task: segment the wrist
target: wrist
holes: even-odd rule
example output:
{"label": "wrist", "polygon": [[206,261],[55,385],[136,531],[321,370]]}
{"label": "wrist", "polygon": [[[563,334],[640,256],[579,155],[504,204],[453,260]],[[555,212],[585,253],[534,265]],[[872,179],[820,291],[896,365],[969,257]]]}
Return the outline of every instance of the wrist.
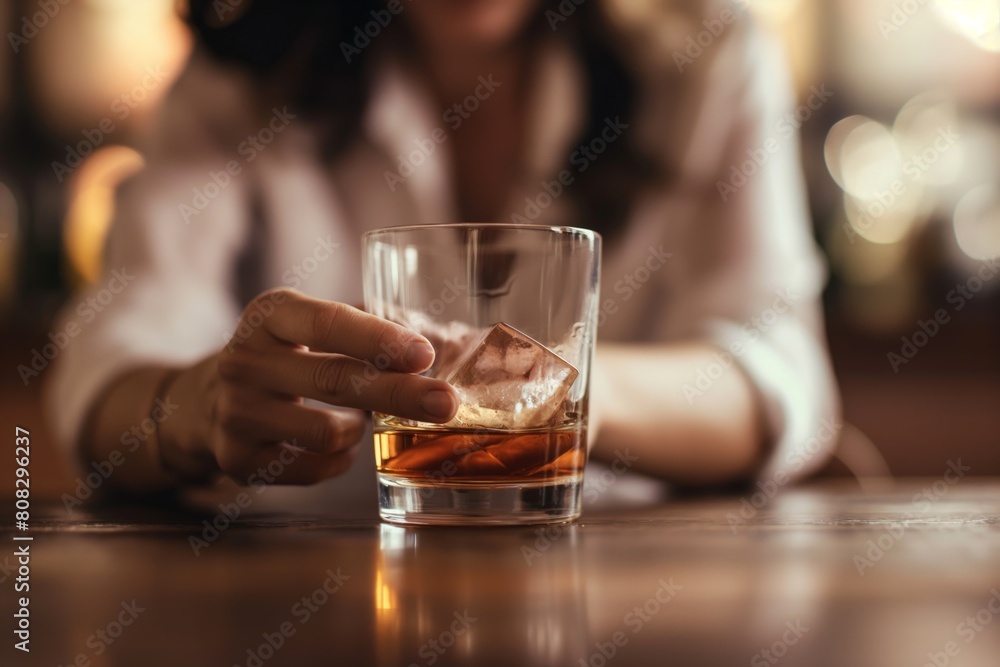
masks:
{"label": "wrist", "polygon": [[[210,447],[210,432],[206,425],[208,421],[202,413],[206,402],[204,388],[205,362],[183,369],[170,369],[165,372],[159,384],[151,406],[152,416],[158,423],[154,453],[157,463],[164,472],[183,482],[205,481],[219,470]],[[157,413],[162,417],[157,421]]]}

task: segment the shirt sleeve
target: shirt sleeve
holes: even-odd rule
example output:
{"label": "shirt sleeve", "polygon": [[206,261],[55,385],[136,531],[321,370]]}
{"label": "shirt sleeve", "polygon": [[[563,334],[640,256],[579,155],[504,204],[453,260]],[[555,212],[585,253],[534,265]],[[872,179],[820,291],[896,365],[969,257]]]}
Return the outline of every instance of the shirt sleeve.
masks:
{"label": "shirt sleeve", "polygon": [[[84,420],[95,398],[112,379],[131,369],[149,365],[163,366],[191,364],[224,346],[235,325],[240,307],[234,295],[235,267],[246,243],[249,212],[247,174],[225,175],[226,154],[202,141],[201,149],[182,160],[152,149],[145,167],[117,191],[115,214],[106,243],[103,275],[93,286],[71,297],[59,315],[58,330],[74,325],[77,333],[55,361],[46,394],[47,407],[59,443],[71,451],[76,445]],[[192,137],[203,136],[206,128],[190,118],[179,126],[161,129],[157,140],[169,145],[171,134],[179,141],[193,141]],[[185,104],[181,98],[193,92],[182,87],[172,93],[173,103]]]}
{"label": "shirt sleeve", "polygon": [[[706,339],[720,349],[712,366],[699,375],[698,383],[684,388],[690,402],[711,389],[713,375],[737,366],[751,380],[759,395],[765,419],[769,454],[759,473],[760,479],[790,479],[808,474],[822,465],[834,450],[840,423],[838,395],[825,341],[821,297],[826,280],[826,265],[812,237],[799,152],[798,133],[800,121],[816,109],[796,115],[794,98],[781,50],[748,22],[743,22],[720,44],[717,56],[709,65],[707,84],[684,160],[684,187],[697,194],[697,212],[685,232],[684,251],[674,255],[683,288],[676,291],[671,319],[685,322],[686,334]],[[813,107],[825,101],[814,88]]]}

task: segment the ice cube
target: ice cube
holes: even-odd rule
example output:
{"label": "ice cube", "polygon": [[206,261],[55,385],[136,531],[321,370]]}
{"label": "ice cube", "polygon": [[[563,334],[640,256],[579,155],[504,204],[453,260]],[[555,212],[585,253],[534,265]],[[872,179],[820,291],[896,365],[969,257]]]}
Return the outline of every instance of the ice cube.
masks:
{"label": "ice cube", "polygon": [[543,345],[505,323],[497,323],[463,363],[451,373],[447,380],[456,390],[461,400],[461,405],[456,416],[448,425],[502,429],[519,429],[534,428],[550,425],[559,414],[568,393],[579,374],[575,368]]}

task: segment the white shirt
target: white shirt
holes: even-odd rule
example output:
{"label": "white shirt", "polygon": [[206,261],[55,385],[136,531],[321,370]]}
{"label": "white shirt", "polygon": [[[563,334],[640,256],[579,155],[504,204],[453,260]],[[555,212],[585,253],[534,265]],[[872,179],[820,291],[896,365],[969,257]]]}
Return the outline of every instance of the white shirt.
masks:
{"label": "white shirt", "polygon": [[[256,289],[287,285],[319,298],[357,304],[361,302],[360,237],[365,230],[386,226],[457,222],[446,145],[442,144],[392,192],[384,174],[398,170],[398,159],[447,122],[434,114],[428,96],[405,70],[385,60],[375,79],[361,137],[329,167],[320,161],[312,128],[280,109],[269,118],[249,118],[251,83],[244,75],[196,55],[172,91],[142,173],[121,189],[106,252],[107,281],[115,268],[136,276],[103,312],[86,325],[58,360],[49,397],[58,438],[71,448],[91,402],[106,383],[130,368],[146,364],[191,364],[225,345],[247,298]],[[681,166],[679,180],[637,202],[622,238],[607,247],[603,259],[601,341],[656,343],[703,338],[728,351],[718,362],[739,364],[760,392],[772,448],[762,479],[802,476],[820,466],[835,444],[838,398],[824,343],[819,300],[826,270],[811,237],[796,135],[782,118],[792,108],[792,96],[779,53],[748,25],[735,25],[681,74],[671,58],[646,65],[640,76],[643,104],[617,140],[642,141]],[[509,211],[525,215],[526,197],[535,198],[545,181],[555,180],[582,125],[583,85],[578,62],[554,40],[543,54],[529,111],[529,166],[510,200]],[[259,245],[261,262],[250,268],[256,284],[239,284],[238,263],[251,238]],[[558,198],[537,221],[552,224],[573,224]],[[701,384],[672,388],[695,401],[719,370],[708,365]],[[718,183],[733,183],[733,167],[753,174],[724,198]],[[650,255],[670,254],[655,271],[636,273]],[[767,156],[762,165],[748,162],[763,149]],[[240,167],[237,175],[224,175],[228,164]],[[371,447],[365,447],[366,468],[371,468]],[[74,308],[67,308],[63,320],[75,319]],[[259,149],[246,139],[257,134]]]}

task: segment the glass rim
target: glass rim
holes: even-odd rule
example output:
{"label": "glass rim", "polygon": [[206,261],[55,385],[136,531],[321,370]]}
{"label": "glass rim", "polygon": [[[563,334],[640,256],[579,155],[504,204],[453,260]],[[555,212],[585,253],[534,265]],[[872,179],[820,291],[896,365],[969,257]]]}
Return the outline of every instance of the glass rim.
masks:
{"label": "glass rim", "polygon": [[406,225],[391,227],[385,227],[367,231],[362,234],[362,239],[366,240],[378,236],[398,232],[405,233],[424,230],[439,229],[504,229],[522,231],[542,231],[561,234],[572,234],[596,241],[603,241],[600,232],[583,228],[570,226],[555,226],[514,223],[438,223],[440,224]]}

